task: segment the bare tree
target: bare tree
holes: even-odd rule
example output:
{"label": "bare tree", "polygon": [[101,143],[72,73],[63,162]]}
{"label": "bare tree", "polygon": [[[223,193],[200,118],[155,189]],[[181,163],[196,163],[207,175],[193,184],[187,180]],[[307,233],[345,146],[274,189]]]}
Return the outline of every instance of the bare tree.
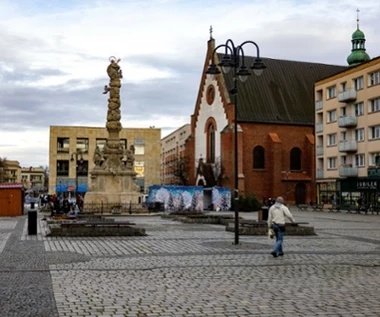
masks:
{"label": "bare tree", "polygon": [[45,189],[45,191],[48,191],[49,183],[49,167],[47,166],[41,166],[39,167],[43,168],[44,178],[44,183],[43,185]]}
{"label": "bare tree", "polygon": [[188,157],[177,157],[174,161],[172,166],[173,170],[173,175],[179,179],[179,184],[182,185],[187,185],[188,177],[188,168],[189,162]]}
{"label": "bare tree", "polygon": [[6,182],[5,181],[5,177],[6,179],[5,175],[7,167],[7,162],[6,164],[7,160],[6,157],[2,158],[0,156],[0,183]]}
{"label": "bare tree", "polygon": [[224,172],[224,168],[222,165],[221,161],[221,157],[220,156],[216,158],[215,163],[212,164],[212,167],[213,175],[217,186],[222,186],[222,182],[225,177]]}

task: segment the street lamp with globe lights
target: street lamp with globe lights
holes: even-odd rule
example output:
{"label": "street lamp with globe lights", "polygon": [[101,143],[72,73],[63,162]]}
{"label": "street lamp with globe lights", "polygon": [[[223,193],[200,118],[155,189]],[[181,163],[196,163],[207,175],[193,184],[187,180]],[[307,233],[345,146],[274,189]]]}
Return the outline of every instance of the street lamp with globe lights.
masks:
{"label": "street lamp with globe lights", "polygon": [[[79,167],[81,167],[83,163],[84,162],[83,157],[81,152],[75,152],[71,154],[71,158],[70,161],[72,162],[76,161],[76,172],[75,183],[76,181],[75,190],[75,199],[77,199],[77,195],[79,191],[78,188],[78,175]],[[78,161],[78,155],[80,155],[79,163]]]}
{"label": "street lamp with globe lights", "polygon": [[[239,244],[239,196],[238,173],[238,131],[237,127],[238,113],[238,107],[237,103],[238,89],[237,82],[238,78],[241,82],[245,82],[251,74],[249,70],[250,68],[258,77],[266,67],[260,58],[259,47],[254,41],[246,41],[236,47],[234,43],[231,39],[228,39],[225,44],[218,45],[212,52],[212,60],[206,73],[215,76],[221,73],[215,62],[215,55],[217,50],[221,48],[225,48],[225,53],[218,65],[221,67],[224,73],[228,73],[232,68],[234,72],[233,77],[233,87],[229,90],[230,94],[234,96],[234,172],[234,199],[235,237],[234,241],[235,245]],[[250,67],[246,67],[245,57],[243,47],[248,44],[255,45],[257,53],[253,63]]]}

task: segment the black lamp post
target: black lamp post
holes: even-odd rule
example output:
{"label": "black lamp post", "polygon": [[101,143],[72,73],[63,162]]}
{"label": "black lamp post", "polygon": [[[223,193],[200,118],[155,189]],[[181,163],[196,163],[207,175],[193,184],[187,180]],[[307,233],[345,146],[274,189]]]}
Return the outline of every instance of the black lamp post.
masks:
{"label": "black lamp post", "polygon": [[[78,191],[78,174],[79,166],[82,166],[83,162],[83,157],[81,152],[75,152],[71,154],[71,158],[70,161],[72,162],[76,161],[76,175],[75,182],[76,180],[75,193],[75,199],[76,199]],[[78,163],[78,155],[80,155],[80,159]],[[74,158],[75,155],[75,160]]]}
{"label": "black lamp post", "polygon": [[[234,192],[235,230],[235,245],[239,244],[239,204],[238,206],[239,198],[238,173],[238,132],[237,125],[238,115],[237,96],[238,94],[237,79],[244,83],[250,74],[249,69],[250,67],[258,77],[266,67],[260,58],[258,45],[252,41],[246,41],[238,46],[235,46],[232,40],[228,39],[225,44],[221,44],[215,48],[212,54],[212,61],[206,73],[212,75],[216,75],[221,73],[214,61],[216,51],[220,48],[225,48],[225,53],[222,59],[218,65],[222,67],[223,72],[227,73],[231,68],[234,70],[233,79],[233,87],[229,91],[234,97],[234,169],[235,173],[234,178],[235,188]],[[255,46],[257,51],[257,56],[251,66],[248,68],[245,63],[245,59],[243,46],[247,44],[251,44]]]}

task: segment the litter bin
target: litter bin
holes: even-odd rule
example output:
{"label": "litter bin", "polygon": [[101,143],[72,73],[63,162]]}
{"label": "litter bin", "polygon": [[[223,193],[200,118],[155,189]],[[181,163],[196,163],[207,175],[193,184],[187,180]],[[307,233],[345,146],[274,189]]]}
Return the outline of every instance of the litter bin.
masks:
{"label": "litter bin", "polygon": [[259,211],[258,218],[259,221],[267,221],[268,219],[268,213],[269,207],[264,206],[263,205]]}
{"label": "litter bin", "polygon": [[29,210],[28,213],[28,234],[31,235],[37,235],[37,211],[35,210]]}

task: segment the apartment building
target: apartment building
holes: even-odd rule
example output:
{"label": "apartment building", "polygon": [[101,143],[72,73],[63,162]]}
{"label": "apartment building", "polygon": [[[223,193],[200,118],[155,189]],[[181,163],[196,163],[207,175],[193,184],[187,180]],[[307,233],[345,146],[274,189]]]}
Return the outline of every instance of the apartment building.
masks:
{"label": "apartment building", "polygon": [[45,176],[44,169],[41,167],[22,167],[21,170],[21,184],[22,182],[24,188],[27,189],[33,189],[36,191],[45,191]]}
{"label": "apartment building", "polygon": [[368,61],[368,55],[363,55],[364,45],[364,36],[356,31],[353,35],[353,51],[347,60],[351,67],[335,75],[315,83],[316,119],[315,127],[316,145],[316,177],[318,201],[330,204],[354,204],[360,197],[367,205],[371,204],[380,205],[379,197],[380,193],[380,56]]}
{"label": "apartment building", "polygon": [[[90,173],[94,166],[93,155],[97,146],[101,151],[106,143],[108,135],[106,128],[97,127],[59,126],[50,126],[49,165],[49,193],[68,194],[76,191],[76,185],[78,185],[77,192],[86,193],[90,180]],[[161,130],[154,128],[142,129],[144,128],[125,128],[120,131],[120,142],[124,149],[129,148],[133,144],[135,148],[135,156],[134,169],[137,174],[136,179],[136,184],[141,187],[141,192],[146,192],[149,186],[159,184],[160,180],[160,142]]]}
{"label": "apartment building", "polygon": [[[182,184],[181,180],[175,175],[175,171],[182,167],[179,166],[179,159],[184,158],[185,144],[186,139],[190,136],[191,132],[190,124],[186,124],[176,130],[165,137],[161,139],[161,184]],[[186,171],[187,173],[185,164],[182,166],[184,174]]]}
{"label": "apartment building", "polygon": [[9,160],[3,159],[5,160],[1,160],[0,171],[0,183],[21,183],[21,169],[20,164],[18,161],[14,160]]}

